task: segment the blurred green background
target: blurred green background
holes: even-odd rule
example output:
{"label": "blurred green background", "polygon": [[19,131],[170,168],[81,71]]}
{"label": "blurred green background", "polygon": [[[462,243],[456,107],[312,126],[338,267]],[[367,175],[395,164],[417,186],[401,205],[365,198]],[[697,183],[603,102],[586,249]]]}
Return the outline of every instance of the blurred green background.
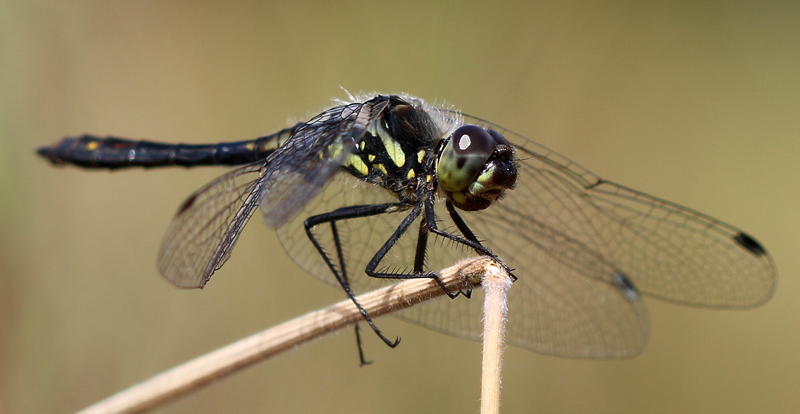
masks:
{"label": "blurred green background", "polygon": [[[35,147],[84,132],[176,142],[210,142],[256,138],[313,115],[345,92],[407,92],[497,122],[565,155],[603,177],[691,207],[741,227],[759,239],[772,254],[780,271],[777,295],[762,308],[740,312],[693,309],[647,299],[652,319],[651,341],[643,356],[627,361],[585,361],[543,356],[511,347],[507,353],[503,395],[504,412],[567,413],[789,413],[800,407],[800,16],[797,2],[519,2],[374,2],[4,1],[0,6],[0,413],[66,413],[83,407],[172,366],[257,331],[342,299],[343,294],[304,274],[282,251],[274,233],[255,219],[245,230],[230,261],[203,291],[180,291],[159,278],[155,266],[157,248],[175,209],[188,194],[221,173],[220,169],[99,172],[52,168],[33,154]],[[447,336],[389,318],[379,321],[388,336],[401,335],[403,344],[391,351],[370,334],[364,346],[374,365],[360,369],[352,332],[329,337],[280,356],[156,411],[166,413],[223,412],[345,412],[349,413],[478,412],[480,344]]]}

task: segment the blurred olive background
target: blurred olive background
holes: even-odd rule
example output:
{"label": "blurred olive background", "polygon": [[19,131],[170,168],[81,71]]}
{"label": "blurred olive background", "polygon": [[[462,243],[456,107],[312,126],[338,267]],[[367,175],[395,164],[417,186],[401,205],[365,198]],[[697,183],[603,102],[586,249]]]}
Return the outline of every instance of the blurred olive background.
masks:
{"label": "blurred olive background", "polygon": [[[758,238],[773,255],[779,271],[778,293],[764,307],[746,311],[719,311],[681,307],[649,299],[653,335],[642,356],[628,361],[583,361],[544,356],[511,347],[507,353],[503,393],[504,412],[567,413],[794,413],[800,404],[800,12],[797,2],[561,2],[555,4],[467,2],[199,2],[7,1],[0,2],[0,350],[0,413],[65,413],[74,411],[191,358],[278,323],[345,298],[343,294],[306,275],[285,254],[274,233],[255,218],[245,230],[230,261],[203,291],[178,291],[159,277],[154,264],[160,241],[177,206],[190,193],[224,171],[219,169],[94,172],[52,167],[33,154],[36,147],[85,132],[175,142],[210,142],[256,138],[313,115],[345,92],[407,92],[497,122],[563,154],[601,176],[699,210],[739,226]],[[379,321],[385,333],[404,338],[394,351],[367,334],[364,348],[375,364],[360,369],[352,331],[333,336],[279,356],[158,410],[163,413],[345,412],[349,413],[478,412],[481,344],[444,335],[388,318]]]}

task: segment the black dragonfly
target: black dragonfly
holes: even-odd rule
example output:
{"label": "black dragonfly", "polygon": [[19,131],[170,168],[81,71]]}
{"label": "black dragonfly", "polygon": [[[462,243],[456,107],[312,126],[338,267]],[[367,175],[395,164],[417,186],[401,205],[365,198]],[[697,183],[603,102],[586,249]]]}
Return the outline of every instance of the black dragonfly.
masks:
{"label": "black dragonfly", "polygon": [[[777,273],[771,257],[757,240],[735,227],[698,212],[603,179],[554,152],[497,125],[406,95],[380,95],[340,103],[305,122],[255,140],[205,145],[169,144],[85,135],[37,150],[54,164],[72,164],[87,168],[113,169],[132,167],[241,165],[193,193],[180,206],[163,241],[158,258],[159,271],[170,281],[181,288],[203,287],[228,258],[242,229],[258,205],[290,256],[309,273],[342,288],[355,303],[355,295],[401,278],[435,277],[434,271],[475,253],[492,257],[518,278],[509,293],[508,343],[545,354],[589,358],[626,358],[643,351],[649,334],[649,321],[641,294],[684,305],[727,309],[750,308],[764,303],[773,295]],[[470,299],[448,291],[453,300],[442,299],[401,311],[399,317],[451,335],[479,339],[481,315],[480,291]],[[388,345],[397,345],[382,335],[362,309],[363,317]]]}

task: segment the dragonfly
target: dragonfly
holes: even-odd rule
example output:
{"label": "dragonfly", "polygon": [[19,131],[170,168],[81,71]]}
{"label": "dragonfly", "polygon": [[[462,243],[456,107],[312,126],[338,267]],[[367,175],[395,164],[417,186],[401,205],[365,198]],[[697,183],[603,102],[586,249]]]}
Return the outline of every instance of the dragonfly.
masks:
{"label": "dragonfly", "polygon": [[[699,212],[601,178],[559,154],[496,124],[406,94],[354,97],[341,101],[307,121],[254,140],[208,144],[172,144],[87,135],[70,137],[37,152],[54,164],[69,164],[91,169],[179,166],[189,167],[219,165],[236,167],[193,193],[180,205],[163,240],[158,257],[159,273],[179,288],[202,288],[228,259],[245,224],[259,206],[268,226],[274,227],[287,254],[308,273],[342,289],[361,311],[364,319],[388,345],[398,345],[383,335],[354,297],[400,278],[436,278],[436,271],[470,255],[490,256],[516,279],[508,295],[507,343],[541,353],[576,358],[620,359],[636,356],[644,350],[651,329],[643,295],[682,305],[722,309],[745,309],[762,305],[773,295],[777,281],[775,263],[760,242],[740,229]],[[481,332],[481,292],[447,292],[450,297],[401,310],[399,318],[451,335],[479,340]]]}

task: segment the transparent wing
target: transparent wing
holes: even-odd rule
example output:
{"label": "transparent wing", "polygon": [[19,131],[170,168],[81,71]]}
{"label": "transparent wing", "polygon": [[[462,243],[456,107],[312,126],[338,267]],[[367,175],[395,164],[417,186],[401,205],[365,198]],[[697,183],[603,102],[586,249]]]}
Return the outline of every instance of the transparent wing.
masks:
{"label": "transparent wing", "polygon": [[[451,124],[474,123],[496,129],[517,146],[520,176],[514,189],[488,209],[476,212],[460,212],[464,220],[483,243],[513,269],[518,279],[509,292],[509,322],[507,336],[509,343],[543,353],[574,357],[619,358],[635,356],[644,349],[650,329],[646,309],[636,290],[620,288],[620,274],[640,291],[676,303],[721,308],[744,308],[764,303],[773,293],[777,274],[771,258],[756,241],[738,229],[700,213],[603,180],[557,154],[507,130],[475,118],[452,115]],[[408,212],[398,212],[336,223],[344,260],[334,259],[336,267],[346,272],[356,293],[370,290],[390,282],[369,278],[363,273],[367,263]],[[481,328],[481,292],[475,291],[472,298],[442,299],[403,311],[399,317],[448,334],[479,340]],[[301,217],[328,212],[343,206],[397,201],[394,194],[341,173],[320,196],[307,205]],[[299,218],[278,231],[282,242],[293,260],[314,275],[336,286],[332,273],[308,241]],[[426,269],[437,270],[475,253],[458,244],[432,236],[428,246]],[[395,271],[412,269],[420,218],[389,252],[381,267]],[[322,226],[314,230],[329,256],[337,255],[331,227]],[[440,202],[435,213],[440,228],[459,234]]]}
{"label": "transparent wing", "polygon": [[261,205],[267,224],[273,227],[281,226],[301,210],[306,203],[320,192],[331,176],[339,170],[342,161],[350,154],[366,132],[367,125],[379,117],[388,103],[388,99],[379,96],[369,101],[338,106],[319,114],[297,130],[293,136],[270,157],[269,168],[265,175],[266,189]]}
{"label": "transparent wing", "polygon": [[[760,244],[741,230],[704,214],[599,178],[571,161],[514,133],[497,126],[484,123],[502,133],[518,147],[520,177],[514,190],[486,211],[475,214],[474,225],[492,248],[513,267],[533,266],[530,248],[542,249],[566,266],[575,265],[574,251],[592,252],[584,256],[589,260],[626,274],[640,291],[658,298],[682,304],[718,308],[746,308],[760,305],[772,296],[776,283],[776,272],[773,261]],[[479,119],[467,118],[467,122],[482,123]],[[606,273],[599,279],[608,280],[610,274]]]}
{"label": "transparent wing", "polygon": [[[565,158],[500,127],[467,117],[464,122],[481,124],[496,129],[518,146],[519,174],[516,188],[485,211],[463,214],[465,221],[484,242],[514,270],[519,279],[511,289],[508,338],[511,343],[543,352],[571,356],[620,357],[636,355],[645,345],[647,321],[639,300],[629,301],[633,312],[625,311],[623,291],[617,288],[615,277],[623,273],[640,292],[676,303],[716,308],[746,308],[762,304],[772,296],[776,283],[776,272],[773,261],[760,244],[741,230],[693,210],[603,180]],[[642,335],[635,335],[633,314],[638,315]]]}
{"label": "transparent wing", "polygon": [[158,259],[159,269],[163,276],[180,288],[203,287],[215,271],[221,267],[228,258],[244,226],[261,200],[265,187],[264,174],[267,168],[267,162],[259,162],[232,170],[197,191],[185,200],[174,217],[162,242]]}
{"label": "transparent wing", "polygon": [[[519,278],[510,291],[509,331],[507,335],[510,343],[539,352],[573,357],[619,358],[636,355],[644,348],[649,330],[646,309],[642,301],[626,298],[614,284],[599,280],[604,272],[612,272],[611,268],[586,258],[575,266],[565,267],[547,252],[532,248],[529,253],[535,257],[536,268],[515,271]],[[306,236],[303,225],[303,218],[335,210],[342,206],[383,203],[396,201],[395,195],[375,185],[366,185],[346,174],[338,174],[320,196],[314,199],[295,220],[278,229],[279,238],[291,257],[311,274],[334,286],[339,286],[332,273]],[[409,212],[399,212],[336,222],[337,234],[343,248],[343,263],[338,260],[331,225],[319,225],[313,232],[338,269],[346,273],[355,292],[360,294],[396,281],[371,278],[364,273],[367,263]],[[453,300],[444,298],[399,312],[398,317],[447,334],[479,340],[482,327],[482,291],[474,291],[471,299],[460,296]],[[421,217],[394,246],[378,270],[411,273]],[[461,258],[474,256],[475,252],[449,240],[430,236],[426,258],[426,269],[434,271],[453,264]],[[459,234],[442,203],[437,203],[437,221],[440,228]],[[587,255],[586,251],[577,250],[576,256]],[[587,278],[582,272],[593,275]]]}
{"label": "transparent wing", "polygon": [[187,288],[204,286],[215,271],[221,267],[229,257],[239,235],[256,207],[260,205],[268,224],[277,227],[288,220],[322,189],[331,176],[339,169],[341,162],[364,135],[367,125],[380,115],[388,102],[385,98],[379,97],[365,102],[342,105],[327,110],[297,129],[293,135],[264,161],[233,170],[192,194],[183,204],[174,218],[162,243],[158,262],[161,273],[177,286]]}

